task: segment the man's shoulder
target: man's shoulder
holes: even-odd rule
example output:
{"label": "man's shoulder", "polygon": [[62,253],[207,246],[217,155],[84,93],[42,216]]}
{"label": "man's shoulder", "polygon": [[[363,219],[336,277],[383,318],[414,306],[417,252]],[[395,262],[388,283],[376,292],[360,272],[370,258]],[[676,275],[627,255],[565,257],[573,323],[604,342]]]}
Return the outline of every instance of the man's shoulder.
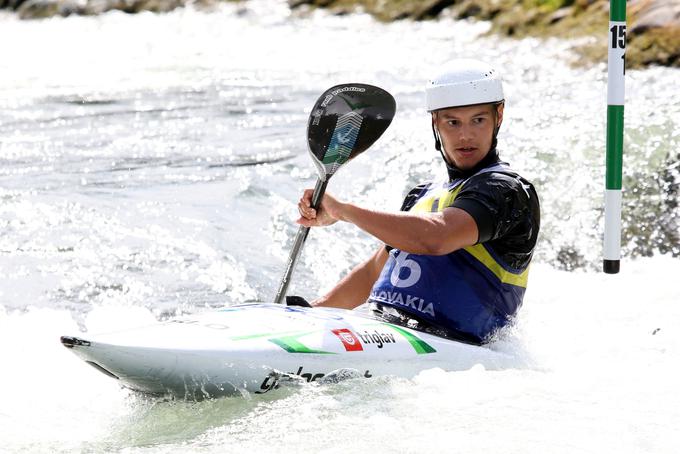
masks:
{"label": "man's shoulder", "polygon": [[472,176],[465,181],[463,185],[463,189],[483,188],[500,189],[506,188],[517,189],[522,188],[535,193],[535,189],[532,183],[518,172],[508,166],[497,166],[497,167],[486,169]]}
{"label": "man's shoulder", "polygon": [[495,219],[502,213],[514,210],[525,211],[528,216],[539,216],[540,210],[540,204],[537,192],[533,185],[528,180],[509,168],[502,168],[476,174],[465,181],[455,200],[453,205],[460,207],[471,205],[482,206],[487,210],[490,217]]}

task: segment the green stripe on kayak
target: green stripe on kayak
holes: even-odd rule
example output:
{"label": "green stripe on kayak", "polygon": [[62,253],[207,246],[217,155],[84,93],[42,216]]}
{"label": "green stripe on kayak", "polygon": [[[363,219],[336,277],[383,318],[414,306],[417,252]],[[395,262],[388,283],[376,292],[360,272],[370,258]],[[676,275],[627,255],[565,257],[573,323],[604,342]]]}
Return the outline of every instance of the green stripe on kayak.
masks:
{"label": "green stripe on kayak", "polygon": [[250,335],[234,336],[229,339],[235,341],[255,339],[259,338],[279,336],[292,335],[296,333],[301,333],[300,335],[306,334],[309,332],[295,331],[285,331],[281,332],[274,332],[255,334]]}
{"label": "green stripe on kayak", "polygon": [[306,346],[299,341],[298,338],[316,331],[311,331],[309,332],[305,332],[295,335],[269,339],[269,341],[279,346],[285,350],[290,353],[304,353],[327,354],[337,354],[332,352],[311,349]]}
{"label": "green stripe on kayak", "polygon": [[424,341],[416,336],[405,330],[401,328],[391,324],[384,323],[383,325],[387,326],[398,332],[400,334],[405,338],[406,338],[418,354],[425,354],[437,352],[434,348]]}

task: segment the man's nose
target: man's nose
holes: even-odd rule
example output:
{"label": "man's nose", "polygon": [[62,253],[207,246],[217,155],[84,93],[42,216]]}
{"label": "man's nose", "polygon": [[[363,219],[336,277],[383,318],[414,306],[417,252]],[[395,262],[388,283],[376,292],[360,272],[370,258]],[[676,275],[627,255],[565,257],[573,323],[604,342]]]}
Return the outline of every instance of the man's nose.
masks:
{"label": "man's nose", "polygon": [[469,125],[463,124],[460,129],[460,139],[463,141],[472,139],[474,135],[472,127]]}

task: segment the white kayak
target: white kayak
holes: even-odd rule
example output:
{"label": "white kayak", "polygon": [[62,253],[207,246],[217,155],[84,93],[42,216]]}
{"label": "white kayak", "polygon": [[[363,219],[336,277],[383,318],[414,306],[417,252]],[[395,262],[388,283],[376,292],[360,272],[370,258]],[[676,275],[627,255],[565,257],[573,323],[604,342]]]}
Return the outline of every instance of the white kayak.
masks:
{"label": "white kayak", "polygon": [[132,389],[155,394],[165,394],[192,399],[235,394],[246,392],[265,393],[287,382],[330,380],[345,377],[370,377],[389,375],[410,378],[423,370],[437,367],[447,370],[467,370],[477,364],[490,368],[502,367],[512,358],[508,354],[483,347],[464,344],[377,320],[353,311],[327,308],[307,308],[274,304],[249,304],[235,306],[147,326],[84,338],[67,336],[61,337],[61,342],[89,364]]}

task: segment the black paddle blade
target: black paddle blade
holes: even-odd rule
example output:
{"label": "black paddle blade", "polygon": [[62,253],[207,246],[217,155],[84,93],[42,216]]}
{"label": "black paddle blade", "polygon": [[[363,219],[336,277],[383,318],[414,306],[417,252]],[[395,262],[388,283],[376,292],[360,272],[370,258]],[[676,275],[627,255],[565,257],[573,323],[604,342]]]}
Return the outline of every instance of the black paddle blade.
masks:
{"label": "black paddle blade", "polygon": [[357,83],[336,85],[323,93],[314,106],[310,115],[307,132],[309,148],[322,179],[326,179],[334,174],[339,167],[367,149],[383,134],[390,124],[395,114],[396,106],[394,98],[386,91],[378,87]]}

